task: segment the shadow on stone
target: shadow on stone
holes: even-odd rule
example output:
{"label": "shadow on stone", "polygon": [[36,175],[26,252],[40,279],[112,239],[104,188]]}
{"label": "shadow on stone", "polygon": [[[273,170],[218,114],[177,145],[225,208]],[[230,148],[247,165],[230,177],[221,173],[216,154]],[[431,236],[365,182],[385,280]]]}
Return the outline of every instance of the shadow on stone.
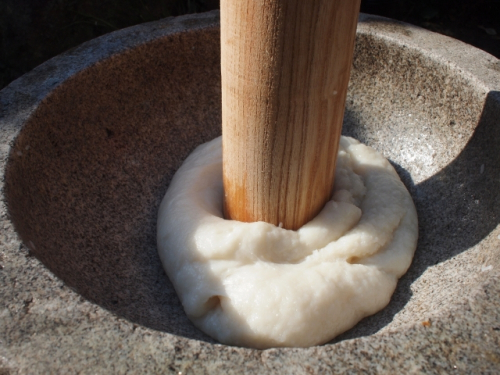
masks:
{"label": "shadow on stone", "polygon": [[[11,219],[24,244],[57,276],[87,299],[130,321],[152,329],[203,341],[214,342],[189,322],[171,284],[163,271],[156,249],[156,219],[158,207],[173,174],[189,153],[198,145],[220,135],[220,69],[219,30],[217,24],[154,40],[95,64],[70,78],[50,93],[23,126],[11,149],[5,176],[5,198]],[[405,307],[411,296],[410,285],[429,267],[465,251],[479,242],[499,223],[498,177],[500,130],[498,125],[499,97],[498,92],[488,95],[478,126],[466,147],[453,160],[443,159],[446,167],[413,186],[414,173],[395,165],[414,198],[420,218],[420,240],[414,263],[400,282],[390,305],[382,312],[366,319],[339,339],[369,335],[388,325],[394,316]],[[409,49],[394,52],[370,33],[358,39],[358,58],[355,62],[352,105],[348,106],[345,132],[371,145],[378,139],[386,111],[416,103],[422,113],[426,111],[440,122],[433,124],[440,138],[456,134],[441,126],[452,119],[467,102],[472,107],[470,117],[462,116],[464,133],[468,135],[476,124],[475,107],[483,105],[483,98],[459,76],[456,87],[446,87],[461,93],[454,101],[435,97],[438,88],[448,84],[449,69],[438,70],[431,60]],[[375,113],[374,108],[383,117],[372,130],[360,111]],[[388,133],[398,134],[421,131],[419,122],[401,130],[399,122]],[[413,150],[413,144],[405,144],[411,137],[394,141],[401,147]],[[391,138],[387,138],[384,148],[393,149]],[[407,102],[397,102],[400,93],[405,93]],[[380,107],[373,101],[378,98],[385,100]],[[429,81],[417,80],[423,76],[432,77]],[[459,151],[462,147],[461,143],[453,141]],[[405,73],[408,80],[397,80]],[[406,72],[395,72],[405,66]]]}
{"label": "shadow on stone", "polygon": [[456,159],[438,173],[424,181],[415,185],[410,174],[400,165],[392,163],[413,197],[419,217],[419,242],[412,265],[406,274],[399,280],[398,285],[389,305],[382,311],[361,321],[356,327],[336,338],[335,342],[373,334],[391,323],[395,315],[403,309],[412,296],[411,285],[417,279],[430,267],[447,260],[475,246],[489,234],[500,222],[500,182],[499,178],[500,154],[496,150],[500,149],[500,122],[498,115],[500,108],[500,92],[490,92],[487,97],[479,123],[466,146]]}

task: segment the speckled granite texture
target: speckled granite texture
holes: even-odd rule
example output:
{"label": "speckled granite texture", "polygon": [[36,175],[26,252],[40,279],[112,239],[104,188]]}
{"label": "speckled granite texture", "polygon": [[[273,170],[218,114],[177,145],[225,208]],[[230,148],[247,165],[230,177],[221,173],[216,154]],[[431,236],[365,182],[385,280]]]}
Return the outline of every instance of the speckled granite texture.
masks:
{"label": "speckled granite texture", "polygon": [[494,374],[500,372],[500,145],[500,61],[479,50],[452,39],[405,24],[366,15],[360,16],[353,73],[348,97],[344,131],[375,147],[391,160],[414,197],[420,219],[420,240],[412,267],[401,280],[389,306],[327,345],[305,349],[273,349],[262,351],[219,345],[189,323],[162,268],[155,247],[155,223],[158,205],[176,168],[195,146],[220,134],[220,81],[218,12],[162,20],[122,30],[89,42],[43,64],[0,91],[0,156],[4,201],[0,213],[0,374],[79,373],[99,374],[120,373],[226,374],[255,373],[305,374],[318,373],[427,373]]}

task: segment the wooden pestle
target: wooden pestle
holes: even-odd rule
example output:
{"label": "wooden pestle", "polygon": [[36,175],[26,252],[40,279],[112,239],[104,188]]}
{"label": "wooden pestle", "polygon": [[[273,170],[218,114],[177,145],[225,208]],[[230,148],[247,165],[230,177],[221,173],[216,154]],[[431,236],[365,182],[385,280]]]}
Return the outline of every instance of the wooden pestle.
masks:
{"label": "wooden pestle", "polygon": [[264,221],[290,229],[297,229],[317,215],[331,196],[346,96],[352,60],[360,0],[221,0],[221,52],[224,209],[225,218],[247,222]]}

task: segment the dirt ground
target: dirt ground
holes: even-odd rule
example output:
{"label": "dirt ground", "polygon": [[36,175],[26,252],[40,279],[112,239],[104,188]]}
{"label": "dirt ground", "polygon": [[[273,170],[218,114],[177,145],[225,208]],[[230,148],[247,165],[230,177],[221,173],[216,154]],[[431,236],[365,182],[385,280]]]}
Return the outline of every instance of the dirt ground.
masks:
{"label": "dirt ground", "polygon": [[[18,77],[50,58],[88,40],[118,29],[140,23],[182,14],[207,11],[218,8],[218,0],[26,0],[0,0],[0,89]],[[362,0],[361,11],[388,17],[414,24],[439,33],[447,35],[478,47],[500,58],[500,0]]]}

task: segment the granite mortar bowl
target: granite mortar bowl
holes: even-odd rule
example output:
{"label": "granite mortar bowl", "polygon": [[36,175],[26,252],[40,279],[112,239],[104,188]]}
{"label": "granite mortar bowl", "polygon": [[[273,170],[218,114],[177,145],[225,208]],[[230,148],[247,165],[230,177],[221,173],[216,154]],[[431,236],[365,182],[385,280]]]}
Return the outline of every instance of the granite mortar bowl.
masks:
{"label": "granite mortar bowl", "polygon": [[[343,132],[370,145],[390,159],[414,198],[419,216],[419,243],[411,269],[400,281],[390,304],[381,312],[360,322],[356,327],[326,345],[307,349],[273,349],[262,351],[219,345],[194,327],[187,319],[157,256],[155,238],[157,209],[173,175],[184,159],[198,145],[221,134],[220,48],[218,12],[162,20],[126,29],[98,38],[52,59],[10,85],[0,93],[4,180],[3,235],[3,327],[3,366],[10,369],[43,371],[68,369],[95,372],[125,369],[138,372],[258,372],[285,369],[293,373],[320,372],[330,369],[443,372],[459,369],[493,369],[500,363],[498,291],[500,235],[500,61],[458,41],[391,20],[361,14],[349,90]],[[10,221],[25,247],[15,247],[17,238],[5,236],[12,232]]]}

